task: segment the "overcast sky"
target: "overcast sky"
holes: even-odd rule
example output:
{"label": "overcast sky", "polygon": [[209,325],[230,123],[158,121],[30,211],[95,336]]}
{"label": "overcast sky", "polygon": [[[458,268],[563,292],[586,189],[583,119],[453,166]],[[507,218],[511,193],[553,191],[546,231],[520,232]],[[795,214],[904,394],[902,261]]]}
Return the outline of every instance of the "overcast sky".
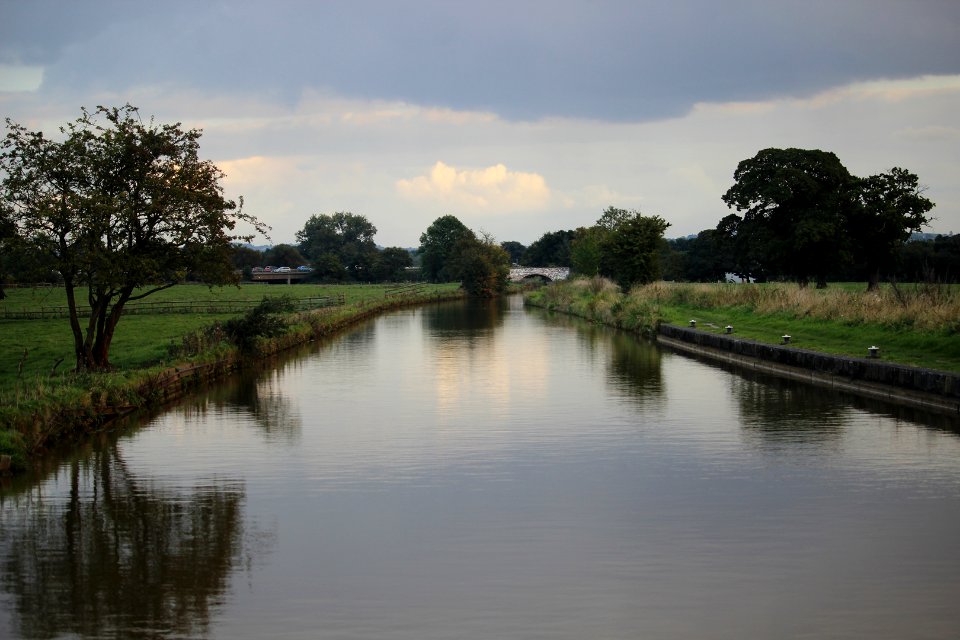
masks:
{"label": "overcast sky", "polygon": [[661,215],[671,223],[668,238],[713,228],[728,211],[721,200],[738,162],[769,146],[832,150],[854,175],[866,176],[900,166],[915,172],[936,205],[928,232],[960,232],[960,2],[949,0],[748,0],[530,2],[203,0],[0,0],[0,115],[52,135],[59,124],[78,118],[82,107],[136,105],[144,116],[204,129],[200,153],[227,172],[226,193],[245,198],[246,210],[272,226],[272,243],[292,242],[310,215],[348,211],[366,216],[379,230],[375,241],[384,246],[417,246],[420,234],[439,216],[452,213],[474,230],[529,244],[546,232],[592,225],[608,205]]}

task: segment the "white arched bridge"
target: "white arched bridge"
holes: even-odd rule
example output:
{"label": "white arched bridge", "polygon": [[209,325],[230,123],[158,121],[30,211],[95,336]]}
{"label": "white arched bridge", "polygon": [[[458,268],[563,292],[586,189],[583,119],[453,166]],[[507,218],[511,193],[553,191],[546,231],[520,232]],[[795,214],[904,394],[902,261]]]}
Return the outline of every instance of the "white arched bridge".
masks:
{"label": "white arched bridge", "polygon": [[566,267],[518,267],[510,269],[509,281],[514,282],[522,282],[526,280],[545,280],[549,281],[564,280],[568,278],[570,273],[570,268]]}

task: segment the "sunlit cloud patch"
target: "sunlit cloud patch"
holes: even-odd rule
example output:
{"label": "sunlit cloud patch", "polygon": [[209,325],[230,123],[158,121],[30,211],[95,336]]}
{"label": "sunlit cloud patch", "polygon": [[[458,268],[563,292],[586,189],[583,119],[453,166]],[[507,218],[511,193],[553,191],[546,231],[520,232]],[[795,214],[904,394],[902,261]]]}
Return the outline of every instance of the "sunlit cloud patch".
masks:
{"label": "sunlit cloud patch", "polygon": [[536,173],[509,170],[503,163],[479,169],[459,169],[438,161],[427,174],[396,181],[397,192],[406,199],[432,201],[471,211],[496,212],[534,211],[542,209],[548,205],[551,199],[551,193],[544,177]]}

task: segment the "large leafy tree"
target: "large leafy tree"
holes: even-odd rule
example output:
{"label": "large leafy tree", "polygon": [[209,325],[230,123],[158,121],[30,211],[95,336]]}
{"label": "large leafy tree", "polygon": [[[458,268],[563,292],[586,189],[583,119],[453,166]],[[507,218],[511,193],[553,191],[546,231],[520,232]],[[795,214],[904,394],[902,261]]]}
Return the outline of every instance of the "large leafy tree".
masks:
{"label": "large leafy tree", "polygon": [[540,238],[529,246],[521,257],[520,263],[526,266],[549,267],[571,267],[571,243],[575,236],[575,232],[571,230],[561,230],[553,232],[544,233]]}
{"label": "large leafy tree", "polygon": [[600,274],[612,278],[625,290],[634,285],[652,282],[660,277],[660,266],[659,255],[664,233],[670,224],[660,216],[644,216],[637,212],[631,212],[630,216],[620,219],[615,226],[605,232],[600,244],[601,252]]}
{"label": "large leafy tree", "polygon": [[637,211],[608,206],[592,227],[586,228],[582,227],[570,232],[560,232],[560,239],[564,242],[569,261],[562,266],[569,266],[577,273],[589,276],[603,275],[610,276],[614,267],[606,257],[607,263],[603,264],[605,259],[604,252],[606,248],[605,244],[622,224],[641,214]]}
{"label": "large leafy tree", "polygon": [[594,226],[608,232],[617,230],[622,224],[640,215],[639,211],[635,210],[629,210],[612,206],[606,208]]}
{"label": "large leafy tree", "polygon": [[668,242],[668,248],[664,253],[664,278],[700,282],[711,282],[722,281],[729,269],[724,259],[723,245],[717,231],[712,229],[701,231],[696,237],[675,239]]}
{"label": "large leafy tree", "polygon": [[878,288],[882,271],[888,272],[894,268],[900,250],[913,233],[930,221],[926,215],[935,205],[923,195],[916,175],[902,168],[894,168],[889,171],[860,180],[858,192],[860,205],[853,209],[850,216],[848,233],[856,244],[857,255],[866,271],[869,291]]}
{"label": "large leafy tree", "polygon": [[671,225],[659,216],[646,217],[636,210],[628,210],[610,206],[602,214],[591,228],[579,228],[575,231],[559,232],[567,249],[568,263],[577,273],[590,276],[598,275],[614,279],[625,289],[635,284],[651,282],[661,276],[661,254],[664,247],[663,232]]}
{"label": "large leafy tree", "polygon": [[452,215],[445,215],[435,220],[420,237],[419,253],[421,257],[421,266],[423,275],[426,280],[433,282],[448,282],[458,279],[452,267],[452,259],[456,254],[458,244],[463,238],[476,239],[475,234],[458,219]]}
{"label": "large leafy tree", "polygon": [[300,252],[297,247],[289,244],[277,244],[272,247],[262,254],[262,260],[268,265],[292,267],[297,267],[303,265],[307,262],[306,258]]}
{"label": "large leafy tree", "polygon": [[579,227],[576,231],[570,245],[570,252],[571,268],[578,274],[592,277],[599,275],[601,256],[601,240],[606,231],[599,226],[587,227]]}
{"label": "large leafy tree", "polygon": [[374,239],[377,229],[365,216],[346,212],[337,212],[333,214],[321,214],[311,216],[297,235],[298,246],[301,253],[314,262],[321,260],[330,267],[330,256],[335,256],[340,262],[346,274],[354,280],[368,280],[376,258],[377,249]]}
{"label": "large leafy tree", "polygon": [[722,219],[716,230],[730,255],[736,272],[754,277],[777,276],[795,278],[802,286],[814,277],[818,287],[824,287],[829,273],[837,274],[844,265],[854,265],[867,276],[868,290],[877,288],[882,272],[891,272],[905,242],[928,221],[927,214],[935,205],[923,196],[916,175],[900,167],[863,179],[851,175],[834,154],[817,150],[789,149],[764,149],[753,158],[741,161],[734,175],[735,183],[722,198],[743,215],[732,214]]}
{"label": "large leafy tree", "polygon": [[16,232],[16,228],[6,207],[0,206],[0,301],[6,297],[3,286],[4,277],[9,269],[8,258],[11,254],[17,237]]}
{"label": "large leafy tree", "polygon": [[262,266],[264,262],[264,252],[241,244],[235,244],[232,249],[231,254],[231,262],[236,269],[246,269],[258,266]]}
{"label": "large leafy tree", "polygon": [[377,281],[386,282],[390,281],[397,282],[407,279],[407,274],[406,269],[412,266],[413,260],[410,252],[406,249],[398,247],[388,247],[379,251],[373,264],[373,279]]}
{"label": "large leafy tree", "polygon": [[744,280],[766,281],[771,275],[768,259],[769,231],[760,220],[743,218],[735,214],[729,214],[720,220],[716,228],[714,237],[722,262],[730,272]]}
{"label": "large leafy tree", "polygon": [[325,253],[317,257],[313,262],[313,270],[310,275],[311,279],[327,282],[341,282],[347,280],[349,275],[343,265],[340,259],[336,254],[330,253]]}
{"label": "large leafy tree", "polygon": [[447,267],[454,278],[459,280],[463,288],[470,296],[487,298],[499,296],[506,290],[510,271],[510,258],[506,250],[495,242],[491,236],[484,234],[479,238],[472,234],[465,234],[460,236],[455,246],[455,250],[450,257]]}
{"label": "large leafy tree", "polygon": [[516,241],[503,241],[500,245],[508,254],[512,263],[519,263],[523,254],[527,247],[521,243]]}
{"label": "large leafy tree", "polygon": [[[78,370],[109,369],[109,349],[125,304],[175,285],[189,273],[212,284],[237,281],[230,260],[232,242],[251,239],[231,233],[241,221],[264,233],[265,227],[233,201],[225,198],[221,184],[223,174],[212,162],[199,159],[200,130],[143,121],[136,107],[128,105],[121,108],[100,107],[61,127],[58,141],[7,120],[7,135],[2,144],[0,167],[4,174],[0,197],[5,215],[16,228],[17,236],[51,257],[64,282]],[[79,296],[85,295],[90,314],[83,322]]]}
{"label": "large leafy tree", "polygon": [[742,248],[750,250],[768,269],[795,279],[803,286],[813,277],[819,287],[826,286],[826,276],[849,256],[851,248],[845,233],[846,221],[855,201],[855,180],[833,153],[816,150],[768,148],[760,151],[752,158],[741,161],[734,174],[734,184],[722,197],[726,205],[744,213],[736,224],[727,224],[742,239],[749,238],[750,243],[742,243]]}

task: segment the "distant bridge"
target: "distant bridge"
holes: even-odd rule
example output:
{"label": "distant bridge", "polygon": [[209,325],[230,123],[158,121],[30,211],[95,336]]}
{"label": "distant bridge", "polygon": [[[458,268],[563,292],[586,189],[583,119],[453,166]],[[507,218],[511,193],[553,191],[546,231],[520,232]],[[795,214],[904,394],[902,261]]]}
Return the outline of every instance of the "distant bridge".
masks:
{"label": "distant bridge", "polygon": [[549,281],[564,280],[568,278],[570,273],[570,269],[566,267],[524,267],[520,268],[511,268],[509,278],[510,282],[522,282],[526,280],[532,280],[536,279]]}

